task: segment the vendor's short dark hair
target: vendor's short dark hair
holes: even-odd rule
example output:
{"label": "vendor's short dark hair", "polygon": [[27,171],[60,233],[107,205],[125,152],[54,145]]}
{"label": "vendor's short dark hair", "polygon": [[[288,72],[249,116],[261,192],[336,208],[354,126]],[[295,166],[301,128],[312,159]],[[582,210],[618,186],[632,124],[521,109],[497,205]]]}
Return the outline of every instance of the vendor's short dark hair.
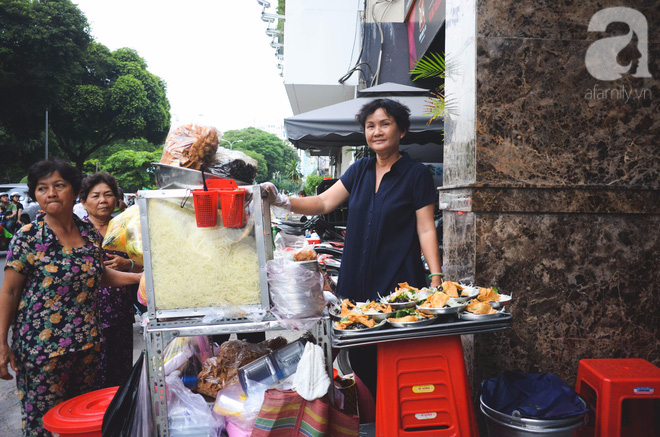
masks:
{"label": "vendor's short dark hair", "polygon": [[71,184],[76,195],[80,192],[82,177],[81,171],[68,162],[57,158],[40,161],[32,165],[28,171],[28,195],[34,200],[36,200],[35,191],[39,180],[52,174],[57,171],[62,177],[65,180]]}
{"label": "vendor's short dark hair", "polygon": [[395,120],[399,129],[403,132],[408,132],[410,125],[410,111],[407,106],[395,100],[389,99],[377,99],[363,105],[355,118],[362,128],[365,129],[366,119],[380,108],[381,108],[390,116]]}
{"label": "vendor's short dark hair", "polygon": [[104,183],[108,185],[116,198],[120,198],[119,189],[116,180],[112,175],[106,172],[98,172],[93,174],[86,177],[82,182],[81,190],[79,195],[81,200],[86,201],[90,191],[97,185],[101,183]]}

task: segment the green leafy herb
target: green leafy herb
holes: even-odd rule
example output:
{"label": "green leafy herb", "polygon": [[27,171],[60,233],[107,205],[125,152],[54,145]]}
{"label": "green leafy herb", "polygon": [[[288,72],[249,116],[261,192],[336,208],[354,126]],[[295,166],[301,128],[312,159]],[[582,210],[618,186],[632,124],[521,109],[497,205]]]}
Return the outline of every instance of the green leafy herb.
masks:
{"label": "green leafy herb", "polygon": [[407,291],[403,291],[399,295],[395,297],[390,300],[390,303],[399,303],[412,301],[413,299],[412,295]]}
{"label": "green leafy herb", "polygon": [[401,309],[396,311],[395,318],[401,318],[409,315],[416,316],[417,316],[416,310],[412,308],[404,308],[406,309]]}

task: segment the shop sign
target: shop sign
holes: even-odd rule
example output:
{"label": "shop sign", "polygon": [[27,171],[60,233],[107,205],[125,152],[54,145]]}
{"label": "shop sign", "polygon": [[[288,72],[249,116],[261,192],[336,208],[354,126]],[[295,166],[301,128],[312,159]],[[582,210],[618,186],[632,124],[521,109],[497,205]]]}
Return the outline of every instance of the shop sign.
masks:
{"label": "shop sign", "polygon": [[407,20],[410,68],[412,69],[417,60],[425,54],[431,43],[443,25],[445,18],[445,4],[444,0],[406,0],[405,9],[407,16]]}

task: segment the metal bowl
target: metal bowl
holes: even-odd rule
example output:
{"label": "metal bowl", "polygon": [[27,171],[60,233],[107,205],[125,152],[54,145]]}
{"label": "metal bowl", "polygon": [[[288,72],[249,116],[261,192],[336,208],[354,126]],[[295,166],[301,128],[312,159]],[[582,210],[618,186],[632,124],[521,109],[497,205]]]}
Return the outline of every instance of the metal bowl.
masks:
{"label": "metal bowl", "polygon": [[503,307],[508,304],[511,300],[512,298],[510,295],[500,294],[500,300],[498,301],[493,302],[489,302],[492,308],[499,309]]}
{"label": "metal bowl", "polygon": [[[165,189],[187,188],[191,189],[203,186],[202,171],[158,163],[153,163],[156,184],[159,189]],[[217,176],[210,173],[204,172],[204,177],[206,180],[215,179],[223,179]],[[241,181],[235,180],[237,185],[250,185]]]}
{"label": "metal bowl", "polygon": [[391,306],[394,311],[407,308],[415,308],[417,304],[418,301],[414,300],[413,301],[403,302],[392,303],[380,301],[383,303],[385,303]]}
{"label": "metal bowl", "polygon": [[428,325],[435,323],[437,319],[437,315],[436,317],[427,318],[420,320],[412,322],[393,322],[387,319],[387,323],[396,328],[409,328]]}
{"label": "metal bowl", "polygon": [[474,314],[465,310],[461,310],[458,314],[459,319],[466,320],[487,320],[503,316],[505,311],[500,310],[493,314]]}
{"label": "metal bowl", "polygon": [[363,312],[364,315],[366,315],[370,317],[377,322],[380,322],[387,319],[388,318],[393,316],[397,312],[382,313],[384,312]]}
{"label": "metal bowl", "polygon": [[417,310],[424,314],[435,315],[440,315],[453,314],[457,313],[461,310],[467,306],[467,303],[463,304],[457,304],[441,307],[443,308],[432,308],[417,306]]}

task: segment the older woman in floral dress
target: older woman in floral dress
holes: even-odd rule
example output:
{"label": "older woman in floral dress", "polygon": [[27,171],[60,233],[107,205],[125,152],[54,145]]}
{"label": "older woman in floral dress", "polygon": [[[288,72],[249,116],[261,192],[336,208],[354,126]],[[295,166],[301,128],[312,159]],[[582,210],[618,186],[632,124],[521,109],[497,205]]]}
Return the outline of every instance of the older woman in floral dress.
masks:
{"label": "older woman in floral dress", "polygon": [[[101,286],[99,290],[99,306],[98,311],[102,333],[101,358],[96,378],[96,388],[102,388],[121,385],[132,368],[134,311],[133,302],[139,287],[135,284],[120,287]],[[120,191],[113,176],[105,172],[99,172],[84,178],[79,196],[88,215],[83,219],[93,224],[100,239],[104,239],[110,221],[120,198]],[[128,272],[140,272],[144,269],[142,265],[131,260],[125,252],[104,250],[104,263],[106,268]]]}
{"label": "older woman in floral dress", "polygon": [[[58,403],[94,389],[100,346],[99,326],[97,312],[98,288],[101,283],[116,286],[140,282],[140,274],[120,272],[103,267],[101,242],[92,224],[81,221],[73,213],[73,208],[81,183],[81,172],[62,160],[45,160],[37,163],[30,168],[28,179],[29,195],[38,202],[43,211],[33,223],[24,226],[15,233],[6,256],[5,278],[0,291],[0,379],[13,379],[8,370],[9,365],[16,373],[16,381],[21,405],[24,436],[51,436],[43,427],[43,415]],[[10,324],[12,329],[12,340],[10,348],[8,338]]]}

